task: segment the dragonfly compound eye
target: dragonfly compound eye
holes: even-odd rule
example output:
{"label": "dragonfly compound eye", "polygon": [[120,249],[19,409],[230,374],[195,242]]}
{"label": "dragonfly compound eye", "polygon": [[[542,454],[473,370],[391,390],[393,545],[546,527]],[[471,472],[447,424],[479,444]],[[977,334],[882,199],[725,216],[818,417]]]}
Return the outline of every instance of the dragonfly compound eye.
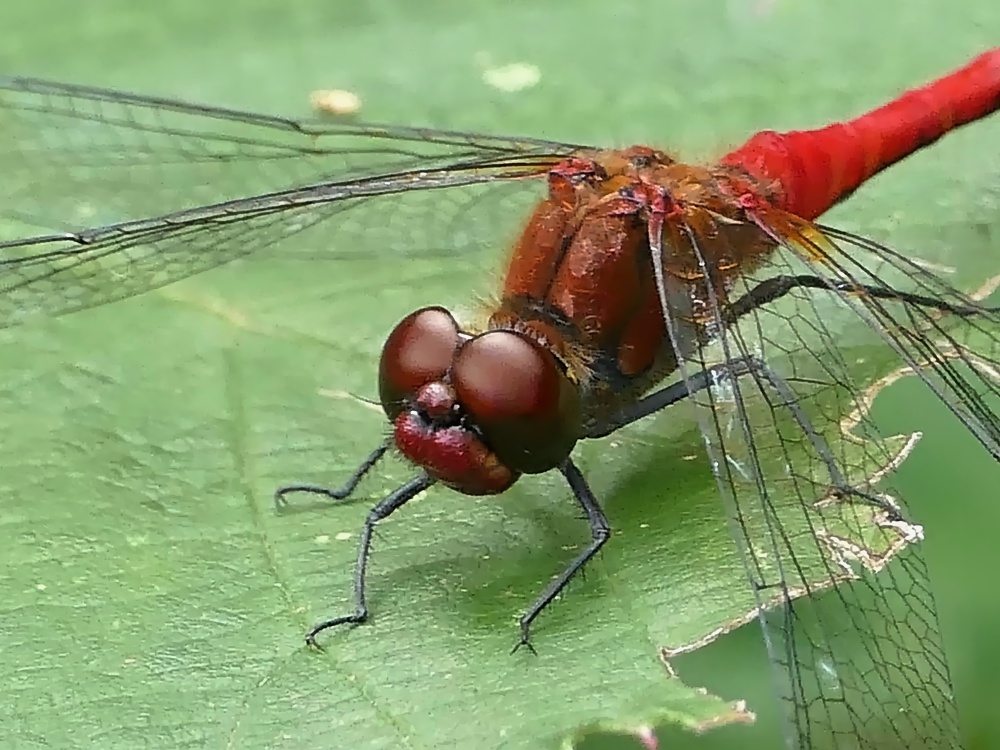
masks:
{"label": "dragonfly compound eye", "polygon": [[510,331],[496,330],[481,335],[464,344],[455,357],[451,379],[457,399],[490,448],[509,469],[522,473],[541,473],[559,466],[569,455],[579,436],[581,428],[580,392],[562,370],[553,355],[525,336]]}
{"label": "dragonfly compound eye", "polygon": [[402,320],[391,333],[383,347],[379,369],[379,393],[382,406],[390,420],[394,420],[407,406],[407,402],[413,399],[421,387],[430,382],[443,380],[452,364],[460,339],[458,324],[448,311],[440,307],[427,307],[416,311]]}

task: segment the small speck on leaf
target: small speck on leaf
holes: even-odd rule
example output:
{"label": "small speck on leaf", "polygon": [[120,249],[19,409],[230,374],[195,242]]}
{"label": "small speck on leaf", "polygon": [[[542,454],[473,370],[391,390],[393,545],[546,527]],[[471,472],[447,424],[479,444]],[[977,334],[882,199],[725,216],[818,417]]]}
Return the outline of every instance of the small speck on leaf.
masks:
{"label": "small speck on leaf", "polygon": [[361,100],[355,93],[345,90],[334,89],[332,90],[318,90],[311,93],[310,98],[310,103],[315,112],[322,114],[338,116],[354,115],[361,109]]}
{"label": "small speck on leaf", "polygon": [[486,68],[482,74],[482,78],[487,85],[505,92],[515,92],[530,88],[538,84],[541,77],[541,72],[537,66],[525,63],[513,63],[505,65]]}

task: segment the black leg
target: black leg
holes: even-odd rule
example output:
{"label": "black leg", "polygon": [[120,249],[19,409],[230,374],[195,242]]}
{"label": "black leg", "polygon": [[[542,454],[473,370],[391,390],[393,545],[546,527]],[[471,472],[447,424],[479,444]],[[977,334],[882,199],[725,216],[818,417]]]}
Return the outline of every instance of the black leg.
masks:
{"label": "black leg", "polygon": [[607,422],[596,426],[586,434],[585,438],[592,439],[605,437],[625,426],[661,410],[698,392],[718,382],[724,377],[737,377],[752,370],[747,360],[734,360],[734,361],[713,366],[699,372],[689,378],[670,385],[639,400]]}
{"label": "black leg", "polygon": [[358,466],[342,487],[334,489],[318,485],[303,484],[286,485],[275,491],[274,500],[276,509],[279,513],[288,506],[287,494],[301,492],[319,495],[335,500],[343,500],[352,494],[360,482],[367,474],[382,458],[391,446],[391,440],[387,440],[377,448]]}
{"label": "black leg", "polygon": [[891,288],[868,285],[860,285],[837,279],[831,279],[810,275],[782,275],[773,277],[761,282],[747,293],[727,306],[724,318],[726,323],[731,323],[754,309],[780,298],[794,289],[801,288],[808,288],[848,294],[865,295],[875,298],[904,302],[962,316],[981,314],[994,309],[965,305],[955,305],[936,298],[902,291]]}
{"label": "black leg", "polygon": [[899,520],[899,508],[870,493],[863,492],[851,486],[842,472],[823,435],[816,431],[808,417],[798,404],[798,399],[787,380],[772,370],[763,362],[755,358],[747,358],[746,362],[749,366],[747,372],[753,372],[755,376],[764,379],[781,398],[781,406],[789,409],[797,423],[826,467],[830,480],[831,487],[838,496],[843,497],[852,496],[861,498],[885,511],[895,520]]}
{"label": "black leg", "polygon": [[799,405],[797,397],[786,379],[772,370],[761,360],[749,356],[744,358],[713,366],[701,371],[686,379],[655,392],[637,402],[631,407],[606,424],[599,426],[587,434],[587,438],[603,437],[621,428],[714,385],[728,378],[734,378],[750,374],[765,380],[781,399],[781,405],[789,410],[827,469],[833,489],[843,495],[861,496],[889,512],[896,511],[884,502],[873,496],[851,488],[836,462],[824,437],[816,431],[808,417]]}
{"label": "black leg", "polygon": [[[795,289],[804,288],[817,289],[848,294],[865,294],[874,298],[899,301],[963,316],[993,312],[994,308],[951,304],[934,298],[885,287],[855,284],[841,280],[803,274],[774,276],[763,281],[725,308],[723,324],[731,325],[750,312],[782,297]],[[736,377],[754,371],[766,378],[780,394],[783,390],[792,393],[785,379],[770,371],[763,362],[748,357],[709,367],[687,379],[664,388],[640,400],[605,423],[596,426],[587,432],[586,438],[600,438],[683,399],[714,384],[722,377]],[[795,417],[807,432],[818,437],[798,408]]]}
{"label": "black leg", "polygon": [[354,586],[355,609],[353,613],[323,621],[311,628],[306,635],[306,643],[315,648],[321,648],[315,638],[320,632],[342,624],[360,624],[366,621],[369,615],[366,599],[366,574],[373,533],[378,523],[389,516],[422,491],[434,484],[435,480],[426,474],[422,474],[396,490],[371,509],[365,521],[360,538],[358,556],[355,569]]}
{"label": "black leg", "polygon": [[591,529],[592,541],[583,552],[574,559],[560,575],[547,586],[520,620],[521,637],[511,653],[523,646],[536,653],[530,642],[530,627],[539,614],[554,600],[570,581],[590,560],[601,548],[610,537],[611,531],[606,517],[581,473],[571,460],[567,460],[560,469],[567,481],[576,499],[586,514]]}

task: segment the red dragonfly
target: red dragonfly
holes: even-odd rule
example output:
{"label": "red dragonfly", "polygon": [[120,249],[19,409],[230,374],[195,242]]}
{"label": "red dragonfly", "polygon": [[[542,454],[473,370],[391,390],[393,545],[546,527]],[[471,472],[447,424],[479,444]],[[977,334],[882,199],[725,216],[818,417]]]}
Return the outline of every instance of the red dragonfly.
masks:
{"label": "red dragonfly", "polygon": [[[122,299],[229,262],[328,221],[342,229],[328,240],[336,247],[353,228],[412,241],[421,211],[432,224],[453,226],[456,215],[495,196],[497,183],[543,189],[513,248],[498,299],[483,326],[462,325],[443,307],[425,307],[405,317],[388,336],[379,363],[379,395],[392,432],[340,489],[295,484],[277,491],[279,505],[294,491],[345,499],[391,449],[416,466],[417,476],[372,507],[363,527],[354,582],[355,609],[312,627],[309,644],[324,630],[367,620],[366,569],[374,527],[436,482],[468,495],[500,495],[525,474],[559,471],[589,522],[592,542],[540,593],[521,619],[519,645],[527,646],[535,619],[611,537],[611,525],[571,455],[577,441],[602,437],[681,401],[694,405],[712,470],[754,593],[787,716],[789,748],[959,748],[956,712],[925,568],[914,545],[923,533],[885,481],[900,456],[869,422],[867,396],[826,322],[838,308],[853,312],[925,382],[994,457],[1000,459],[1000,420],[985,400],[998,394],[998,310],[951,287],[924,265],[882,244],[813,221],[876,174],[957,127],[990,114],[1000,106],[1000,49],[994,49],[947,76],[856,119],[807,132],[761,132],[711,166],[687,165],[649,146],[609,150],[538,140],[501,138],[438,130],[300,121],[26,78],[0,79],[0,124],[6,177],[19,175],[57,211],[78,204],[80,195],[97,195],[116,223],[0,243],[0,325],[8,326]],[[810,619],[801,602],[825,589],[838,605],[841,621]],[[10,191],[2,205],[30,219],[30,207]],[[248,195],[249,184],[264,185],[266,192]]]}

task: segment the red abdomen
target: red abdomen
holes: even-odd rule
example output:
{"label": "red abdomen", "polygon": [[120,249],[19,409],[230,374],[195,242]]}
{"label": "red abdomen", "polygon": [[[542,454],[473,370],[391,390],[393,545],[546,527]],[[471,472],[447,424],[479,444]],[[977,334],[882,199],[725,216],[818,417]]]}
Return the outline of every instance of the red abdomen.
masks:
{"label": "red abdomen", "polygon": [[874,175],[916,151],[933,143],[949,131],[990,114],[1000,108],[1000,47],[981,55],[965,66],[923,87],[906,92],[893,101],[855,119],[814,130],[785,132],[765,131],[756,134],[742,146],[722,159],[722,165],[741,167],[761,184],[779,183],[783,197],[776,206],[811,221],[846,197]]}

